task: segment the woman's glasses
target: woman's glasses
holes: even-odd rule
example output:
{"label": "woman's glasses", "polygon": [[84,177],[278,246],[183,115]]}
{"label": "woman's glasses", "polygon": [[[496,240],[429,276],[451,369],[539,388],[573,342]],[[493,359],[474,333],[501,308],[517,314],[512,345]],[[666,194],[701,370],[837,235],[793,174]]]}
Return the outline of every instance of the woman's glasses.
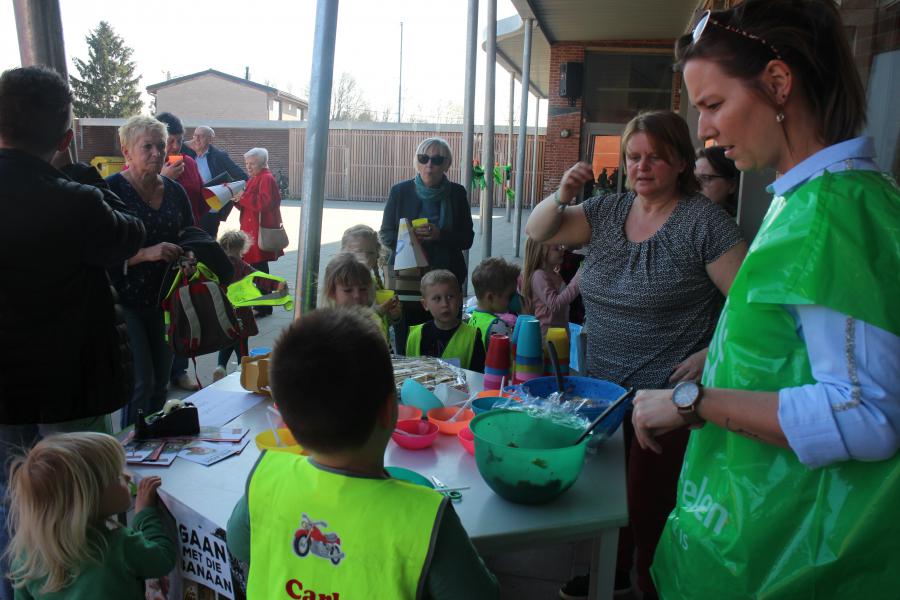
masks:
{"label": "woman's glasses", "polygon": [[698,22],[692,33],[692,43],[696,44],[701,38],[708,25],[712,24],[726,30],[762,44],[770,50],[778,60],[783,60],[779,51],[771,44],[761,37],[733,26],[722,24],[711,17],[711,11],[707,10]]}
{"label": "woman's glasses", "polygon": [[417,157],[419,164],[425,165],[429,163],[429,161],[436,166],[440,166],[444,163],[445,157],[440,155],[434,155],[430,156],[425,154],[418,154]]}
{"label": "woman's glasses", "polygon": [[716,179],[727,179],[729,178],[723,175],[713,174],[697,174],[696,177],[701,184],[706,184],[710,183]]}

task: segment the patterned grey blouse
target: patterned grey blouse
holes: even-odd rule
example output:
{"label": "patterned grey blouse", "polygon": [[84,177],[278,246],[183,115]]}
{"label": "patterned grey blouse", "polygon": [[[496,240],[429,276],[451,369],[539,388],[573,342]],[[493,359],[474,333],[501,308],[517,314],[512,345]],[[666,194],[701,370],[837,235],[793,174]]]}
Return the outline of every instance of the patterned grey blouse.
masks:
{"label": "patterned grey blouse", "polygon": [[587,357],[588,372],[591,376],[642,389],[670,388],[668,379],[677,364],[709,343],[725,299],[706,272],[706,267],[742,240],[737,224],[722,208],[699,194],[678,202],[673,212],[657,232],[645,241],[637,243],[628,240],[624,229],[626,218],[635,198],[634,192],[589,199],[582,205],[591,229],[587,256],[582,266],[581,289],[586,311]]}

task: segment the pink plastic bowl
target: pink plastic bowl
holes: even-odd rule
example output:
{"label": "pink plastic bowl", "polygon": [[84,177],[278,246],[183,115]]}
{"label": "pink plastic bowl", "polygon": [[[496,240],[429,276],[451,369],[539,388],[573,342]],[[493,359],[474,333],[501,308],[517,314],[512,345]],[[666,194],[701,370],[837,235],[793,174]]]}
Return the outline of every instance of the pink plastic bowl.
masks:
{"label": "pink plastic bowl", "polygon": [[470,428],[467,427],[461,430],[460,430],[457,436],[460,443],[463,447],[470,455],[474,455],[474,436]]}
{"label": "pink plastic bowl", "polygon": [[423,412],[422,410],[416,407],[407,405],[398,405],[398,421],[405,420],[418,420],[422,418]]}
{"label": "pink plastic bowl", "polygon": [[[392,439],[402,448],[413,450],[418,450],[426,448],[432,445],[438,434],[438,428],[435,424],[417,419],[411,419],[398,421],[392,434]],[[404,435],[396,430],[400,430],[412,435]]]}

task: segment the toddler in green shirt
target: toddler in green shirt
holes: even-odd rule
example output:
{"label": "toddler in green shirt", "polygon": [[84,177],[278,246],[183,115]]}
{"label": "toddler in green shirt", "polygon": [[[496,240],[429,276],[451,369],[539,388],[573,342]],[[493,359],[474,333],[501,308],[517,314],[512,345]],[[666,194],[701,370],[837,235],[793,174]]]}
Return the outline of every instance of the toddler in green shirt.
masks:
{"label": "toddler in green shirt", "polygon": [[144,580],[164,576],[174,568],[177,557],[176,543],[167,533],[156,506],[160,477],[146,477],[138,486],[134,520],[131,528],[121,527],[109,517],[128,511],[131,503],[130,479],[124,472],[125,456],[123,446],[113,437],[102,433],[82,432],[50,436],[37,443],[26,456],[17,458],[11,466],[9,482],[10,508],[10,528],[14,533],[8,548],[16,600],[37,600],[114,598],[124,600],[144,598]]}

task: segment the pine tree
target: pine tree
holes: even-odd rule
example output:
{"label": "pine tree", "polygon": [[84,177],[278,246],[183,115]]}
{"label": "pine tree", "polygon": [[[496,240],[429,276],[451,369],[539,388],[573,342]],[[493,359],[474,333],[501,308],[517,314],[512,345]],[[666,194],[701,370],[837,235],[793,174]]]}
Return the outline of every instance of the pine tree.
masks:
{"label": "pine tree", "polygon": [[81,79],[70,76],[71,84],[74,97],[74,112],[77,117],[128,117],[139,113],[143,107],[138,86],[140,76],[134,77],[135,63],[130,60],[133,52],[105,21],[101,21],[96,29],[90,32],[85,38],[89,48],[89,60],[85,62],[75,57],[74,62]]}

